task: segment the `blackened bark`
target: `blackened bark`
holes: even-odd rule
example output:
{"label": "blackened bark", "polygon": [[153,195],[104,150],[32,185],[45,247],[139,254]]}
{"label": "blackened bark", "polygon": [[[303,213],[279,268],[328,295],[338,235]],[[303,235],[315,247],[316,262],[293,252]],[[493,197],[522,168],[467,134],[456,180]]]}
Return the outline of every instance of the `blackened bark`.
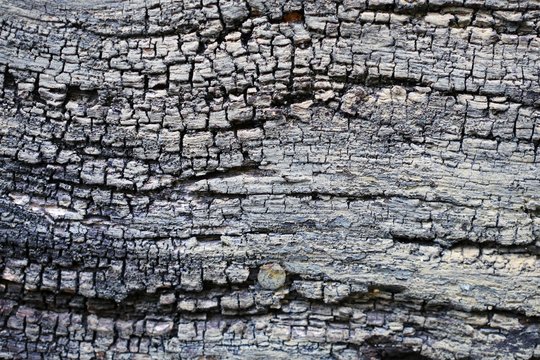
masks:
{"label": "blackened bark", "polygon": [[540,137],[540,4],[536,1],[419,0],[330,0],[87,1],[0,0],[0,358],[35,359],[317,358],[366,359],[540,359],[540,171],[538,165]]}

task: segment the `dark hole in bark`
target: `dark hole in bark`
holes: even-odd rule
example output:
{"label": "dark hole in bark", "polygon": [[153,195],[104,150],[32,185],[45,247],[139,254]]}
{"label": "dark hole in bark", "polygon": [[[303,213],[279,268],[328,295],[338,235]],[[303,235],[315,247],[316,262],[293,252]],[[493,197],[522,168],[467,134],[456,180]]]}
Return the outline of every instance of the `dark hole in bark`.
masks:
{"label": "dark hole in bark", "polygon": [[204,42],[200,41],[196,53],[199,54],[203,54],[207,47],[207,46]]}
{"label": "dark hole in bark", "polygon": [[161,83],[163,84],[157,84],[152,87],[155,90],[166,90],[167,88],[167,84],[165,83]]}
{"label": "dark hole in bark", "polygon": [[429,360],[429,358],[421,355],[418,353],[411,351],[396,349],[388,349],[382,351],[380,359],[383,360]]}
{"label": "dark hole in bark", "polygon": [[221,239],[221,235],[219,234],[205,234],[201,235],[197,235],[196,238],[198,241],[203,242],[209,242],[220,241]]}
{"label": "dark hole in bark", "polygon": [[368,286],[368,290],[370,293],[379,292],[379,291],[393,293],[393,294],[400,293],[406,290],[405,286],[395,285],[378,284],[376,285],[372,285]]}
{"label": "dark hole in bark", "polygon": [[67,90],[67,99],[70,101],[75,101],[79,102],[92,103],[96,102],[98,98],[98,93],[96,89],[82,89],[77,86],[69,86]]}
{"label": "dark hole in bark", "polygon": [[302,11],[292,11],[290,12],[284,13],[282,20],[284,22],[290,23],[303,22],[304,20],[304,15]]}
{"label": "dark hole in bark", "polygon": [[3,87],[7,89],[14,89],[16,85],[16,81],[14,76],[8,71],[7,67],[4,73],[4,82]]}

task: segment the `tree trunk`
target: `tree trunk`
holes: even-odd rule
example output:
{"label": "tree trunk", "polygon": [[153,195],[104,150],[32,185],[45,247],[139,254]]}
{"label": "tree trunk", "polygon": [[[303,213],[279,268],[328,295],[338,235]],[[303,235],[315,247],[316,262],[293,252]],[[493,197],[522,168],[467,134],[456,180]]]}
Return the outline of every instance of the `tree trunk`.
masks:
{"label": "tree trunk", "polygon": [[0,358],[13,359],[254,359],[540,359],[540,80],[540,3],[535,0],[416,0],[245,0],[85,0],[0,0]]}

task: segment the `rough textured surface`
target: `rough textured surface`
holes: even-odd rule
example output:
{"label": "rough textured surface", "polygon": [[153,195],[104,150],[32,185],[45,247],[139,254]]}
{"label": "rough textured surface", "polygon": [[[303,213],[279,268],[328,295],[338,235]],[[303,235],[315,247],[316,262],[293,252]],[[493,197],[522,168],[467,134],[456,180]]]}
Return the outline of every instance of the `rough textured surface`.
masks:
{"label": "rough textured surface", "polygon": [[0,358],[37,359],[316,358],[331,359],[540,359],[540,172],[538,164],[540,137],[540,3],[535,0],[346,0],[335,2],[324,0],[82,1],[0,0]]}

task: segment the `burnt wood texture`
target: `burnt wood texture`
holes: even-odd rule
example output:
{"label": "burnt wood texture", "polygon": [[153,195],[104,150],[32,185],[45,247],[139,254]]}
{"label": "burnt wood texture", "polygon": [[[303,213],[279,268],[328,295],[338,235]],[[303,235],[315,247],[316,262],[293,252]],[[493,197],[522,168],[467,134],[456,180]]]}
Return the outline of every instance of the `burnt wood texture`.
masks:
{"label": "burnt wood texture", "polygon": [[0,359],[437,359],[540,359],[540,2],[536,0],[307,0],[76,0],[0,0]]}

